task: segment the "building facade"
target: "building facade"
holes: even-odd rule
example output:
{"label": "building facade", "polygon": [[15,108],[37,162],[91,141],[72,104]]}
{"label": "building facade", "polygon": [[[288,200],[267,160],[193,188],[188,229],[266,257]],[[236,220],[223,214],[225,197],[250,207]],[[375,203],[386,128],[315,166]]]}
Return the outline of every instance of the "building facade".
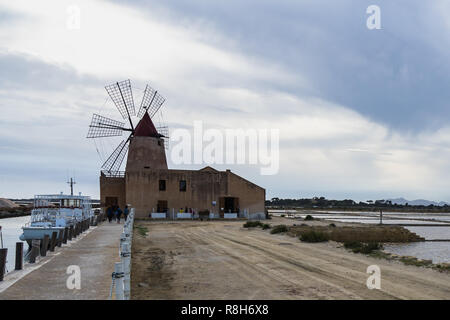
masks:
{"label": "building facade", "polygon": [[156,132],[150,117],[144,116],[136,128],[134,136],[130,139],[126,169],[124,173],[110,172],[101,172],[100,181],[100,194],[102,206],[118,205],[122,208],[127,204],[135,208],[136,217],[147,217],[153,212],[167,212],[167,217],[171,217],[178,212],[193,212],[200,216],[204,215],[209,217],[211,213],[216,217],[224,217],[224,213],[236,213],[238,217],[248,217],[265,218],[265,189],[233,173],[229,170],[219,171],[211,167],[206,167],[200,170],[176,170],[168,169],[165,152],[164,141]]}

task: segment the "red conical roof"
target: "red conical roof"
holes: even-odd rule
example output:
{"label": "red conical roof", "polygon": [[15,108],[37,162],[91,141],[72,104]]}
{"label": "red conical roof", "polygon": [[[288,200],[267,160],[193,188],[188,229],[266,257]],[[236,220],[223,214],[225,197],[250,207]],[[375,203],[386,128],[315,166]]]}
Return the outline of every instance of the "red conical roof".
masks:
{"label": "red conical roof", "polygon": [[142,136],[159,137],[159,135],[147,111],[139,122],[135,130],[134,136]]}

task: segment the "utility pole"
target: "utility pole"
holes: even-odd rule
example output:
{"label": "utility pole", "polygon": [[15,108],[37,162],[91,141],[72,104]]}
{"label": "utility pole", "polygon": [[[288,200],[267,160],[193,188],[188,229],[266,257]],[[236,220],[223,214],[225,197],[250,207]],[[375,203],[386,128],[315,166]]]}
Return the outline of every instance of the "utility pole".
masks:
{"label": "utility pole", "polygon": [[73,185],[77,183],[72,179],[74,178],[70,178],[70,179],[71,180],[66,183],[69,184],[71,189],[71,196],[73,196]]}

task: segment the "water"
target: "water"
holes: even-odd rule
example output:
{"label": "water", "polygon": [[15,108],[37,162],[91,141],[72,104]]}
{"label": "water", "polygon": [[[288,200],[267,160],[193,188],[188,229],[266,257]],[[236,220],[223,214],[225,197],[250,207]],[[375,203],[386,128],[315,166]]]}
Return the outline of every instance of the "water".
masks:
{"label": "water", "polygon": [[434,264],[435,263],[450,262],[450,242],[415,242],[417,243],[399,244],[384,244],[384,250],[388,252],[404,256],[413,256],[422,259],[432,260]]}
{"label": "water", "polygon": [[[415,224],[421,226],[406,226],[405,228],[428,240],[450,240],[450,226],[444,227],[422,226],[429,224],[439,224],[446,225],[450,220],[450,213],[436,214],[432,214],[413,212],[383,212],[383,224],[407,224],[411,225]],[[435,263],[450,262],[450,242],[428,242],[424,242],[395,244],[384,244],[385,251],[405,256],[414,256],[421,259],[431,260]],[[320,218],[333,221],[354,223],[375,224],[379,224],[379,213],[373,212],[354,212],[349,216],[349,212],[331,211],[320,211],[310,215],[316,218]],[[294,212],[291,210],[285,212],[278,210],[272,213],[272,209],[270,213],[277,217],[284,213],[287,217],[304,218],[307,214]]]}
{"label": "water", "polygon": [[[23,233],[21,227],[26,223],[30,221],[30,216],[25,216],[21,217],[0,219],[0,226],[2,227],[3,245],[6,248],[8,248],[7,258],[7,262],[6,267],[8,272],[14,270],[15,264],[15,250],[16,242],[20,242],[19,236]],[[28,247],[27,243],[24,241],[24,254]]]}

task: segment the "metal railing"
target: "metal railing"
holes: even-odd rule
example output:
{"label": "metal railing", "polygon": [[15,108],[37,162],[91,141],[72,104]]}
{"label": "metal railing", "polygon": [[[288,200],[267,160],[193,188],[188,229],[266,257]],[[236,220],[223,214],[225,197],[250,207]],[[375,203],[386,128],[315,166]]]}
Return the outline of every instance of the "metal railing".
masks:
{"label": "metal railing", "polygon": [[134,208],[132,208],[125,222],[122,233],[120,237],[119,254],[120,258],[120,262],[116,262],[114,267],[114,271],[112,274],[112,282],[110,290],[110,294],[109,299],[112,299],[113,291],[113,287],[115,290],[115,300],[130,300],[130,295],[131,291],[130,284],[131,280],[130,276],[131,268],[131,250],[133,233],[134,217]]}

